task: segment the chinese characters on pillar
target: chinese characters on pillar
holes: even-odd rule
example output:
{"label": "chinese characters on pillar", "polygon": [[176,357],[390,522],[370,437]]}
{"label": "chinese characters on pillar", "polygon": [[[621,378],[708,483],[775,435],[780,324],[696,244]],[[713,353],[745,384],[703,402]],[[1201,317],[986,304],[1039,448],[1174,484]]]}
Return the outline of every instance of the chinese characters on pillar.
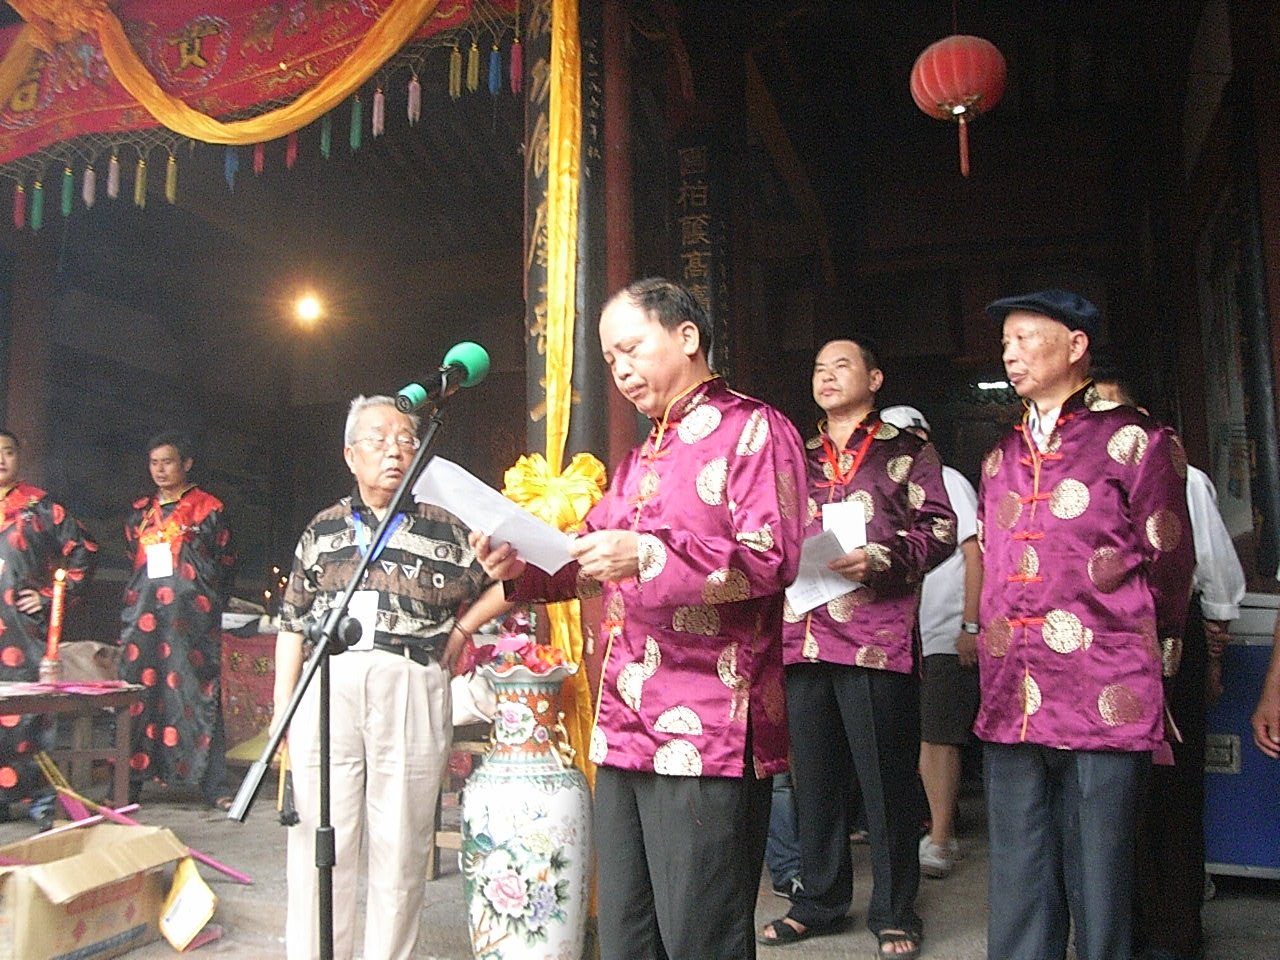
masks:
{"label": "chinese characters on pillar", "polygon": [[673,202],[675,232],[677,277],[704,309],[711,321],[714,332],[711,359],[713,368],[724,375],[729,372],[729,339],[727,335],[729,302],[726,224],[721,202],[723,192],[715,172],[715,152],[706,139],[690,141],[676,147],[676,173]]}

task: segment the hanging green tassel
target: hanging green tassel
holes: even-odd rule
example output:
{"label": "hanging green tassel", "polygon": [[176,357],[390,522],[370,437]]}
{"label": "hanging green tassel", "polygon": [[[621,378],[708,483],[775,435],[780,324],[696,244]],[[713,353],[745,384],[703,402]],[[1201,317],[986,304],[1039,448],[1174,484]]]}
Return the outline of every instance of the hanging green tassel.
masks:
{"label": "hanging green tassel", "polygon": [[350,124],[349,139],[350,149],[353,154],[360,149],[362,141],[362,103],[358,95],[353,101]]}
{"label": "hanging green tassel", "polygon": [[478,44],[473,39],[468,55],[466,84],[468,92],[474,92],[478,89],[479,83],[479,51]]}
{"label": "hanging green tassel", "polygon": [[133,201],[135,205],[140,208],[145,208],[146,202],[147,174],[147,168],[145,156],[139,156],[135,173],[134,194]]}
{"label": "hanging green tassel", "polygon": [[332,120],[330,115],[326,114],[322,119],[320,138],[320,153],[325,160],[329,159],[331,155],[332,131]]}
{"label": "hanging green tassel", "polygon": [[172,204],[176,204],[177,178],[177,163],[176,158],[173,154],[169,154],[167,162],[165,185],[165,196],[168,203]]}
{"label": "hanging green tassel", "polygon": [[61,213],[64,218],[69,217],[72,211],[73,206],[74,186],[74,176],[72,167],[69,164],[64,167],[64,170],[61,187]]}
{"label": "hanging green tassel", "polygon": [[41,228],[43,224],[44,196],[42,180],[37,179],[34,183],[34,186],[31,203],[31,213],[30,222],[33,232],[38,232]]}
{"label": "hanging green tassel", "polygon": [[461,92],[462,59],[460,50],[455,42],[450,55],[449,72],[449,94],[452,99],[456,100],[460,98]]}

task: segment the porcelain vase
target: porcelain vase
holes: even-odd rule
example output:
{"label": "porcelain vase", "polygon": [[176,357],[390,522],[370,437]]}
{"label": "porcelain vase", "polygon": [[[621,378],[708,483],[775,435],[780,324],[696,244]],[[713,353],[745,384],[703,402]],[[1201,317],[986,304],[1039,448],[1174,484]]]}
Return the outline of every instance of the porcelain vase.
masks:
{"label": "porcelain vase", "polygon": [[523,666],[483,667],[478,668],[492,679],[497,695],[493,746],[464,786],[462,797],[462,845],[460,859],[473,955],[480,960],[580,960],[585,934],[592,849],[589,791],[585,776],[568,760],[560,712],[561,683],[576,669],[560,666],[540,675]]}

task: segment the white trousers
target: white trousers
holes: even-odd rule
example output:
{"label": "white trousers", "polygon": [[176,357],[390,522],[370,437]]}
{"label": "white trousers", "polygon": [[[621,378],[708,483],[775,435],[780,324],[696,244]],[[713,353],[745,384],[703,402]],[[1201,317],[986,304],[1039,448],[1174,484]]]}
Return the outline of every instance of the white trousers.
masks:
{"label": "white trousers", "polygon": [[[336,861],[333,873],[334,960],[352,960],[357,916],[358,855],[368,824],[368,889],[363,960],[410,960],[417,940],[437,798],[448,757],[451,734],[449,687],[445,671],[439,664],[422,665],[387,651],[345,652],[331,662],[331,807],[331,821],[335,831]],[[319,813],[318,673],[297,709],[289,730],[289,746],[299,823],[288,829],[286,946],[288,960],[314,960],[319,956],[318,885],[314,846]]]}

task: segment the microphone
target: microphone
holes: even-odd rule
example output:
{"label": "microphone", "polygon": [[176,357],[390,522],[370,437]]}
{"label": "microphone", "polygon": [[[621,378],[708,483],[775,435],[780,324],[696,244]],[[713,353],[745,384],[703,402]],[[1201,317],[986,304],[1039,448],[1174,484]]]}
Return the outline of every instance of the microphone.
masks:
{"label": "microphone", "polygon": [[453,346],[444,356],[442,366],[433,376],[423,378],[422,382],[409,383],[398,392],[395,399],[395,405],[398,410],[405,413],[413,412],[428,402],[435,402],[445,399],[462,387],[471,387],[483,381],[489,371],[490,359],[488,352],[476,342],[464,341]]}

